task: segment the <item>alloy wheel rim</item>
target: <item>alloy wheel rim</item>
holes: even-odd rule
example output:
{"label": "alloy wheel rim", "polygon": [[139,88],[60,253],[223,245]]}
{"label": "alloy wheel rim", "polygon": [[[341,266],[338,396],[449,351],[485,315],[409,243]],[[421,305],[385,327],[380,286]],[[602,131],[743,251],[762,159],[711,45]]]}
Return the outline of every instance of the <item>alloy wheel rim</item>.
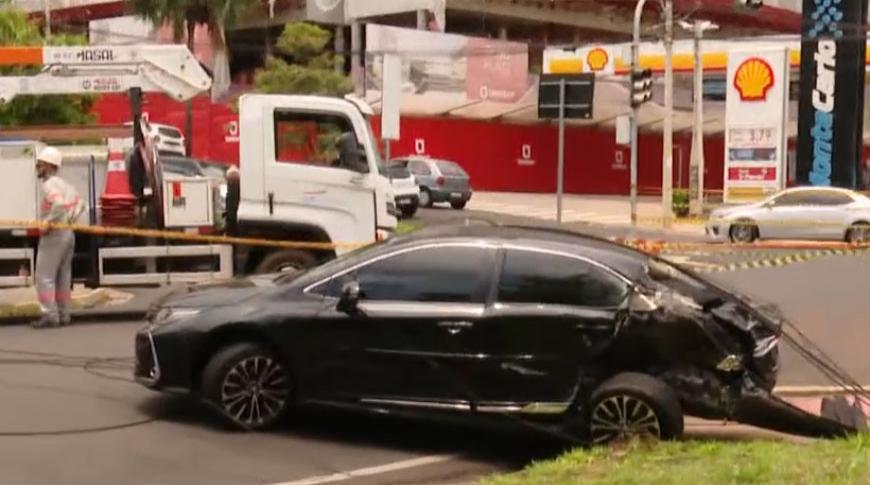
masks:
{"label": "alloy wheel rim", "polygon": [[751,226],[745,225],[737,225],[735,232],[736,238],[740,242],[747,242],[751,241],[752,237],[752,230]]}
{"label": "alloy wheel rim", "polygon": [[590,427],[592,441],[596,444],[602,444],[618,439],[626,439],[634,437],[651,437],[655,439],[661,439],[661,427],[658,417],[653,409],[645,401],[626,395],[616,395],[608,398],[598,403],[592,411]]}
{"label": "alloy wheel rim", "polygon": [[429,203],[430,197],[427,191],[421,191],[419,198],[420,198],[420,205],[424,206],[424,207],[428,205]]}
{"label": "alloy wheel rim", "polygon": [[286,405],[289,394],[288,377],[282,365],[270,357],[260,355],[244,359],[236,364],[227,372],[221,387],[221,403],[225,412],[236,421],[247,426],[255,427],[260,426],[273,420],[279,415]]}
{"label": "alloy wheel rim", "polygon": [[866,243],[870,238],[868,238],[868,233],[870,233],[870,226],[859,225],[853,228],[851,232],[851,243]]}

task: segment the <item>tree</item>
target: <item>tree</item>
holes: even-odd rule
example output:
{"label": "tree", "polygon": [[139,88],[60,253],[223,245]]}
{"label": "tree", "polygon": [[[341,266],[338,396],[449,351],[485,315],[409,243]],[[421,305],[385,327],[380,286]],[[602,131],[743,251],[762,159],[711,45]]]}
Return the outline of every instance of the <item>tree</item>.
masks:
{"label": "tree", "polygon": [[276,43],[276,50],[290,58],[290,63],[279,57],[271,56],[267,58],[265,67],[255,74],[255,90],[260,93],[273,94],[303,94],[333,96],[342,96],[353,91],[353,84],[350,78],[343,73],[335,71],[339,58],[327,50],[331,35],[327,30],[312,24],[300,22],[287,24]]}
{"label": "tree", "polygon": [[[90,111],[96,97],[80,95],[22,95],[5,104],[0,105],[0,126],[11,126],[53,124],[83,124],[93,122],[94,118]],[[37,25],[28,20],[27,12],[5,5],[0,7],[0,45],[13,46],[32,46],[43,45],[45,41]],[[52,36],[49,45],[84,45],[88,43],[84,36],[63,34]],[[39,71],[39,67],[0,67],[0,76],[20,76],[33,75]]]}
{"label": "tree", "polygon": [[[331,36],[327,30],[312,24],[300,22],[287,24],[276,43],[276,50],[290,58],[291,62],[275,56],[267,58],[265,66],[255,74],[255,91],[267,94],[300,94],[334,96],[343,96],[353,90],[353,84],[350,78],[335,69],[340,59],[327,49]],[[341,132],[333,123],[321,123],[317,128],[315,158],[322,163],[335,159],[338,155],[336,146]],[[284,133],[282,142],[289,146],[303,147],[308,139],[306,131],[288,132]]]}

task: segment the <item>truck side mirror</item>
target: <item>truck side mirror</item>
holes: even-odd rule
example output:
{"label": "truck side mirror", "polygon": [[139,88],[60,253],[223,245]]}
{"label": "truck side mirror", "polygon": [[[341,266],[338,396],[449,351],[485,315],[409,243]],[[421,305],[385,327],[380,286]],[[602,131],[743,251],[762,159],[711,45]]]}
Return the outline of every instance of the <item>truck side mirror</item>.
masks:
{"label": "truck side mirror", "polygon": [[339,138],[339,158],[341,167],[360,173],[368,173],[369,169],[365,152],[358,142],[353,132],[345,132]]}

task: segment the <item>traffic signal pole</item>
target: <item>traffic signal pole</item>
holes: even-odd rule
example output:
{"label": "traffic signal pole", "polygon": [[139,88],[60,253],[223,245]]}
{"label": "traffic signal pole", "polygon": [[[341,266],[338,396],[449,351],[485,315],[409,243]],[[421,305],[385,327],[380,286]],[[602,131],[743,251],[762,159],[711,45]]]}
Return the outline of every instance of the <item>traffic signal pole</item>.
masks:
{"label": "traffic signal pole", "polygon": [[[638,192],[637,188],[638,176],[638,120],[639,104],[634,101],[634,88],[630,89],[630,105],[632,109],[630,120],[631,148],[630,169],[630,214],[632,227],[637,225],[637,204]],[[638,72],[641,17],[646,0],[638,0],[635,11],[634,19],[633,40],[631,47],[631,72],[634,73]]]}

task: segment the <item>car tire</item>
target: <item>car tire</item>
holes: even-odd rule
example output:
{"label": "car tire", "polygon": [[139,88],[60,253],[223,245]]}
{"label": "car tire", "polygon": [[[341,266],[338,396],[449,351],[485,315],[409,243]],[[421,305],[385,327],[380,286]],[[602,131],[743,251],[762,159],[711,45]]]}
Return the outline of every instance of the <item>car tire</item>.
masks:
{"label": "car tire", "polygon": [[863,222],[859,222],[851,225],[846,233],[846,242],[854,244],[865,244],[870,242],[870,224]]}
{"label": "car tire", "polygon": [[288,366],[284,360],[263,346],[252,343],[239,343],[223,348],[213,355],[203,371],[201,389],[205,399],[236,426],[249,431],[259,431],[271,427],[284,417],[291,405],[292,395],[291,375]]}
{"label": "car tire", "polygon": [[418,209],[418,204],[413,204],[409,206],[403,206],[401,209],[402,218],[407,219],[412,218],[416,213]]}
{"label": "car tire", "polygon": [[314,267],[318,262],[316,257],[311,253],[306,251],[290,249],[288,250],[278,250],[267,255],[257,266],[255,270],[255,274],[265,274],[296,270],[302,270]]}
{"label": "car tire", "polygon": [[459,201],[451,201],[451,206],[452,208],[457,210],[461,210],[465,208],[467,204],[467,201],[463,200]]}
{"label": "car tire", "polygon": [[431,193],[428,188],[421,188],[419,199],[419,207],[430,208],[433,206],[433,201]]}
{"label": "car tire", "polygon": [[729,237],[732,242],[737,243],[751,243],[758,239],[759,233],[758,226],[751,222],[747,221],[739,221],[733,224],[732,224],[729,230]]}
{"label": "car tire", "polygon": [[684,425],[682,409],[680,402],[674,391],[662,381],[649,375],[638,373],[621,373],[607,380],[594,390],[583,413],[583,437],[592,444],[606,444],[635,437],[659,440],[674,440],[682,436]]}

